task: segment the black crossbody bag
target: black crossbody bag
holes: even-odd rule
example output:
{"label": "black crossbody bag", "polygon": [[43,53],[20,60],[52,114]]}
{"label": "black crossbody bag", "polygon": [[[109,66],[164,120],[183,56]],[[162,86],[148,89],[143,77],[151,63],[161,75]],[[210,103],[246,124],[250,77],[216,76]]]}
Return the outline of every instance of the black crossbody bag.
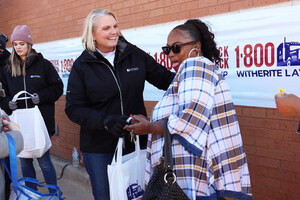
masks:
{"label": "black crossbody bag", "polygon": [[171,144],[171,135],[167,127],[167,120],[165,120],[164,125],[164,157],[160,157],[160,164],[154,168],[154,172],[150,179],[148,184],[146,187],[142,200],[190,200],[187,196],[179,186],[176,181],[176,176],[173,171],[173,162]]}

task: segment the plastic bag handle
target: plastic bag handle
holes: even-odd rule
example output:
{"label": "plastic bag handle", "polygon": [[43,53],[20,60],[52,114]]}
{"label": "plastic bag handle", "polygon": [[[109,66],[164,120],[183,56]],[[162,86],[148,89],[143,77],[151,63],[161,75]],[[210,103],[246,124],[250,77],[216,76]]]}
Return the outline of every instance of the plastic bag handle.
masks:
{"label": "plastic bag handle", "polygon": [[118,143],[114,154],[112,163],[122,163],[122,157],[123,149],[123,145],[124,139],[120,137],[118,141]]}
{"label": "plastic bag handle", "polygon": [[140,149],[141,151],[139,139],[139,135],[136,135],[135,148],[135,152],[137,152],[138,157],[140,154]]}
{"label": "plastic bag handle", "polygon": [[[124,138],[119,138],[118,142],[113,158],[112,163],[120,163],[121,165],[122,161],[123,149]],[[140,155],[140,150],[139,135],[136,136],[135,147],[135,151],[137,155],[136,157],[137,159]]]}
{"label": "plastic bag handle", "polygon": [[[18,101],[16,100],[22,100],[29,99],[34,96],[28,92],[24,90],[22,91],[20,91],[16,94],[14,96],[12,100],[14,102]],[[23,94],[27,94],[31,97],[20,97],[19,99],[20,94],[21,96]]]}
{"label": "plastic bag handle", "polygon": [[47,187],[51,189],[57,190],[57,192],[61,192],[60,188],[56,185],[46,184],[44,185],[40,184],[38,180],[33,178],[28,177],[24,177],[20,179],[19,178],[18,182],[28,182],[33,183],[40,187]]}

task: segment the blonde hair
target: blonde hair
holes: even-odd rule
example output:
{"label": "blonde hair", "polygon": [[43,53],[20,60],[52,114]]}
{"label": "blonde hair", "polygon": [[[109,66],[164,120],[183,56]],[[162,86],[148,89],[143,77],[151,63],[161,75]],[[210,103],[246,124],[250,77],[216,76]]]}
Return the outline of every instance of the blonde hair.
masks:
{"label": "blonde hair", "polygon": [[[12,51],[10,59],[11,63],[8,67],[8,70],[11,72],[12,76],[12,77],[16,77],[22,75],[25,77],[26,75],[26,59],[22,64],[22,61],[20,57],[16,52],[14,48],[12,48]],[[27,44],[28,45],[26,58],[34,52],[33,48],[32,50],[32,45],[26,42]]]}
{"label": "blonde hair", "polygon": [[[95,43],[93,39],[93,34],[96,28],[96,22],[99,16],[100,17],[106,15],[110,15],[115,18],[116,22],[117,20],[114,14],[110,11],[102,9],[93,9],[88,15],[85,20],[83,29],[82,40],[83,47],[87,50],[94,51],[96,51],[96,48]],[[120,34],[121,36],[121,33]]]}

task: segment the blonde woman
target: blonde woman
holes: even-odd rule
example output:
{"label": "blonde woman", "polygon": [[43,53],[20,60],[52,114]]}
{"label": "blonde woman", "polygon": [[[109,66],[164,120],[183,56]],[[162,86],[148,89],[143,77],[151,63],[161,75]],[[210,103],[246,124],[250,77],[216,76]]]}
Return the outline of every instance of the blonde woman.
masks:
{"label": "blonde woman", "polygon": [[[43,57],[41,53],[37,53],[32,47],[33,43],[33,39],[29,27],[26,25],[19,25],[14,28],[11,38],[13,46],[10,62],[11,64],[6,67],[1,69],[0,80],[6,93],[6,97],[0,98],[0,107],[9,115],[15,110],[21,108],[31,108],[38,105],[48,130],[49,135],[52,136],[55,131],[55,122],[54,117],[55,107],[54,103],[62,95],[63,89],[63,84],[57,72],[51,63]],[[56,185],[56,173],[48,150],[41,158],[37,158],[39,165],[40,166],[47,184]],[[36,178],[36,174],[33,165],[33,159],[21,158],[20,157],[22,173],[24,177]],[[14,95],[23,90],[25,90],[29,93],[34,94],[31,99],[19,100],[16,102],[11,101]],[[28,184],[30,188],[37,190],[36,185]]]}
{"label": "blonde woman", "polygon": [[[84,162],[91,181],[94,198],[104,200],[109,199],[109,190],[107,174],[107,165],[111,163],[112,159],[117,143],[119,137],[128,137],[128,133],[122,129],[127,124],[126,120],[131,113],[138,113],[146,116],[146,111],[143,99],[143,93],[144,85],[146,80],[155,86],[160,89],[167,89],[175,75],[159,64],[149,55],[135,46],[131,44],[122,37],[117,20],[113,13],[106,10],[95,9],[87,16],[84,27],[82,39],[83,45],[85,49],[74,63],[69,77],[66,100],[66,113],[71,120],[80,125],[80,149],[83,153]],[[133,151],[135,145],[126,139],[125,152]],[[141,146],[145,148],[147,137],[143,136],[140,140]]]}

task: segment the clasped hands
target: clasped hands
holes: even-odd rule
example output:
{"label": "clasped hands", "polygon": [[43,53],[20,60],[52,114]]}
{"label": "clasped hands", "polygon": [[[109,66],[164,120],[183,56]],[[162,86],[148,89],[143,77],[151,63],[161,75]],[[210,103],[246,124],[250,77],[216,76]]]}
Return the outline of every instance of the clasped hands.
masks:
{"label": "clasped hands", "polygon": [[130,136],[130,132],[134,132],[136,134],[141,135],[149,133],[148,128],[150,123],[148,119],[145,116],[141,115],[131,115],[130,118],[128,116],[124,115],[108,115],[104,120],[104,128],[105,128],[107,132],[116,137],[122,137],[129,138]]}
{"label": "clasped hands", "polygon": [[124,130],[131,131],[138,135],[143,135],[147,134],[151,132],[150,125],[151,124],[148,118],[143,115],[131,115],[132,118],[131,123],[131,124],[126,125],[124,128]]}

